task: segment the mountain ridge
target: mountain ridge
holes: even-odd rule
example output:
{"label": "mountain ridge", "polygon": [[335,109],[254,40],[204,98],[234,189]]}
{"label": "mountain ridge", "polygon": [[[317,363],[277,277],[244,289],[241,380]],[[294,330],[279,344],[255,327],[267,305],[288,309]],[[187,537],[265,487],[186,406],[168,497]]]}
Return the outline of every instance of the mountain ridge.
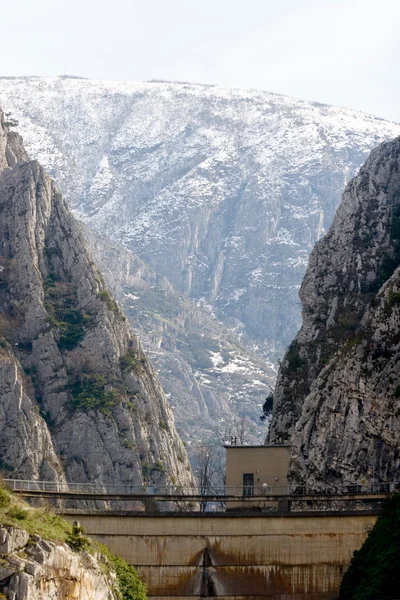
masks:
{"label": "mountain ridge", "polygon": [[[298,291],[313,245],[329,227],[345,184],[357,171],[372,148],[385,139],[400,134],[400,126],[350,109],[342,109],[264,92],[186,84],[110,82],[56,78],[0,81],[0,97],[26,132],[30,153],[43,161],[66,194],[74,213],[101,236],[107,236],[116,244],[122,244],[172,285],[174,292],[212,313],[226,328],[223,337],[233,330],[239,343],[266,366],[266,388],[254,386],[252,420],[257,423],[260,405],[274,379],[274,367],[300,326]],[[184,347],[180,355],[179,382],[171,391],[172,397],[189,381],[195,391],[195,368],[187,369]],[[231,382],[230,403],[242,393],[240,382]],[[170,378],[169,366],[157,366],[164,383]],[[195,415],[199,410],[199,400],[194,392],[189,399]],[[132,319],[143,319],[143,331],[148,318],[132,311]],[[235,414],[250,413],[239,401]],[[189,439],[192,425],[187,423],[185,434]],[[215,348],[207,349],[209,362]]]}

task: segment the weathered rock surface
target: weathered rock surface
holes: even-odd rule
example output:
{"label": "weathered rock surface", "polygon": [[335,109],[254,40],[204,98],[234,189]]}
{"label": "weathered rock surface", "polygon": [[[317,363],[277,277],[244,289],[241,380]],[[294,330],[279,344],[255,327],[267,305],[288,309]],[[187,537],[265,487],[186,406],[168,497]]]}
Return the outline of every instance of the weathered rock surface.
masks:
{"label": "weathered rock surface", "polygon": [[291,440],[293,447],[291,475],[293,481],[306,481],[311,484],[372,481],[397,481],[400,459],[400,138],[378,147],[347,187],[329,233],[317,244],[311,255],[309,266],[300,291],[303,308],[303,325],[282,362],[276,387],[274,413],[268,441],[274,443]]}
{"label": "weathered rock surface", "polygon": [[57,544],[42,539],[38,536],[29,537],[28,533],[24,530],[8,526],[0,528],[0,533],[7,541],[0,546],[0,592],[5,594],[6,600],[118,600],[119,596],[117,583],[115,574],[111,568],[106,569],[100,564],[99,559],[86,552],[75,553],[65,544]]}
{"label": "weathered rock surface", "polygon": [[[260,405],[268,392],[269,373],[300,326],[300,310],[297,294],[312,247],[330,225],[344,187],[376,144],[400,133],[400,126],[351,110],[312,103],[259,91],[162,82],[134,83],[89,81],[80,78],[30,78],[0,79],[0,98],[20,124],[32,156],[39,159],[56,179],[76,214],[100,234],[126,246],[168,280],[177,294],[198,303],[198,311],[190,313],[197,332],[212,315],[226,326],[219,329],[220,356],[233,356],[229,363],[220,363],[221,368],[236,369],[230,376],[209,365],[219,345],[206,341],[204,351],[207,367],[188,363],[188,341],[181,338],[182,329],[165,324],[164,335],[172,353],[152,354],[158,371],[172,398],[183,398],[177,407],[179,413],[194,414],[179,421],[188,439],[204,414],[204,438],[210,433],[207,411],[213,415],[214,397],[223,407],[230,403],[233,414],[249,414],[257,423]],[[136,321],[147,350],[156,352],[160,328],[148,311],[133,306],[136,300],[125,298],[136,331]],[[169,302],[158,294],[153,312],[168,320]],[[235,359],[230,347],[232,336],[248,350]],[[256,374],[258,360],[268,365],[266,379]],[[148,324],[157,325],[155,338],[149,340]],[[125,270],[115,277],[125,279]],[[120,270],[116,260],[113,271]],[[241,389],[240,376],[246,380]]]}
{"label": "weathered rock surface", "polygon": [[171,479],[183,485],[191,485],[192,477],[183,445],[175,429],[173,414],[151,365],[118,306],[110,295],[88,252],[83,238],[60,193],[38,162],[28,160],[19,136],[10,133],[0,113],[0,290],[0,417],[1,421],[0,456],[2,470],[16,477],[113,483],[154,481],[167,484]]}
{"label": "weathered rock surface", "polygon": [[84,231],[97,264],[139,337],[157,370],[163,387],[173,408],[178,429],[189,449],[215,435],[216,430],[225,431],[231,423],[232,434],[237,434],[235,424],[238,416],[245,417],[248,427],[247,441],[258,443],[265,435],[265,425],[261,424],[262,403],[275,378],[274,365],[264,363],[245,343],[244,339],[233,328],[229,328],[219,321],[212,312],[177,294],[166,278],[156,273],[127,249],[93,233],[86,227]]}

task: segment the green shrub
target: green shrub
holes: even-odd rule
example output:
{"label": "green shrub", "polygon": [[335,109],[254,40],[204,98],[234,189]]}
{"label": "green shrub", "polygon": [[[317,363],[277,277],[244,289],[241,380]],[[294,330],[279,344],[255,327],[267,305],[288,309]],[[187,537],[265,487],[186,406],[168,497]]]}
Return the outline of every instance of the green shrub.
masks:
{"label": "green shrub", "polygon": [[121,596],[121,600],[147,600],[146,591],[147,593],[146,585],[141,581],[135,568],[127,563],[122,559],[110,553],[107,547],[95,541],[96,548],[107,560],[116,573],[118,585]]}
{"label": "green shrub", "polygon": [[162,462],[161,460],[157,460],[156,462],[152,464],[144,462],[142,462],[142,473],[145,479],[147,480],[151,475],[153,471],[157,471],[163,473],[165,472],[165,467]]}
{"label": "green shrub", "polygon": [[10,508],[8,512],[11,518],[21,521],[27,519],[28,515],[28,510],[25,509],[20,506],[16,505]]}
{"label": "green shrub", "polygon": [[77,300],[75,292],[65,283],[57,280],[54,274],[50,274],[46,281],[44,286],[45,292],[45,307],[49,315],[49,321],[52,327],[57,330],[57,343],[60,350],[71,350],[77,346],[83,339],[86,333],[87,329],[93,326],[95,322],[95,318],[93,314],[83,312],[77,309]]}
{"label": "green shrub", "polygon": [[71,396],[70,404],[73,409],[85,411],[94,410],[100,410],[103,414],[110,415],[111,409],[121,401],[121,397],[117,390],[113,389],[106,392],[105,387],[107,384],[107,379],[103,376],[90,372],[70,376],[66,388],[69,392]]}
{"label": "green shrub", "polygon": [[137,353],[132,349],[128,350],[126,354],[120,357],[120,366],[123,373],[133,372],[138,366],[138,360]]}
{"label": "green shrub", "polygon": [[66,538],[66,542],[74,551],[78,552],[83,551],[87,551],[91,546],[90,540],[84,535],[84,529],[80,525],[74,524],[72,528],[72,531],[68,534]]}
{"label": "green shrub", "polygon": [[108,558],[116,573],[119,589],[123,600],[146,600],[147,598],[146,592],[147,592],[146,586],[140,579],[136,570],[122,559],[112,555],[108,555]]}
{"label": "green shrub", "polygon": [[274,397],[272,391],[266,398],[262,408],[263,413],[260,417],[260,421],[265,421],[267,417],[271,415],[273,410],[273,403]]}
{"label": "green shrub", "polygon": [[398,597],[400,588],[400,494],[395,494],[385,501],[382,512],[374,526],[360,550],[355,551],[349,567],[342,580],[339,596],[339,600],[390,600]]}

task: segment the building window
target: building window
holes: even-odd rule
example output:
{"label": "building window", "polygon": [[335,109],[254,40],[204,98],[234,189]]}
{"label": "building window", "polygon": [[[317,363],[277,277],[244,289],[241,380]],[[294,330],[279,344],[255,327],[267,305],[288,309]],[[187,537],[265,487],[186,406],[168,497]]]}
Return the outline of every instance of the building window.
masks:
{"label": "building window", "polygon": [[254,474],[244,473],[243,476],[243,496],[253,496],[254,494]]}

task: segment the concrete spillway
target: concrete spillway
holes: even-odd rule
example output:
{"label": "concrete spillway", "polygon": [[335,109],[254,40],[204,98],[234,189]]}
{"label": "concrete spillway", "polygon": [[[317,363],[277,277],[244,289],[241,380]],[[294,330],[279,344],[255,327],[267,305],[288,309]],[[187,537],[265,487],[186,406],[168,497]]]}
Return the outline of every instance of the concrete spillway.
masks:
{"label": "concrete spillway", "polygon": [[227,514],[155,515],[137,514],[133,516],[102,513],[78,514],[65,515],[72,520],[79,519],[89,534],[107,544],[110,550],[135,566],[148,587],[148,595],[151,600],[172,600],[177,597],[181,600],[212,597],[222,600],[262,600],[331,600],[337,594],[342,575],[351,558],[353,551],[361,546],[376,519],[375,515],[345,514],[273,516],[236,516]]}

